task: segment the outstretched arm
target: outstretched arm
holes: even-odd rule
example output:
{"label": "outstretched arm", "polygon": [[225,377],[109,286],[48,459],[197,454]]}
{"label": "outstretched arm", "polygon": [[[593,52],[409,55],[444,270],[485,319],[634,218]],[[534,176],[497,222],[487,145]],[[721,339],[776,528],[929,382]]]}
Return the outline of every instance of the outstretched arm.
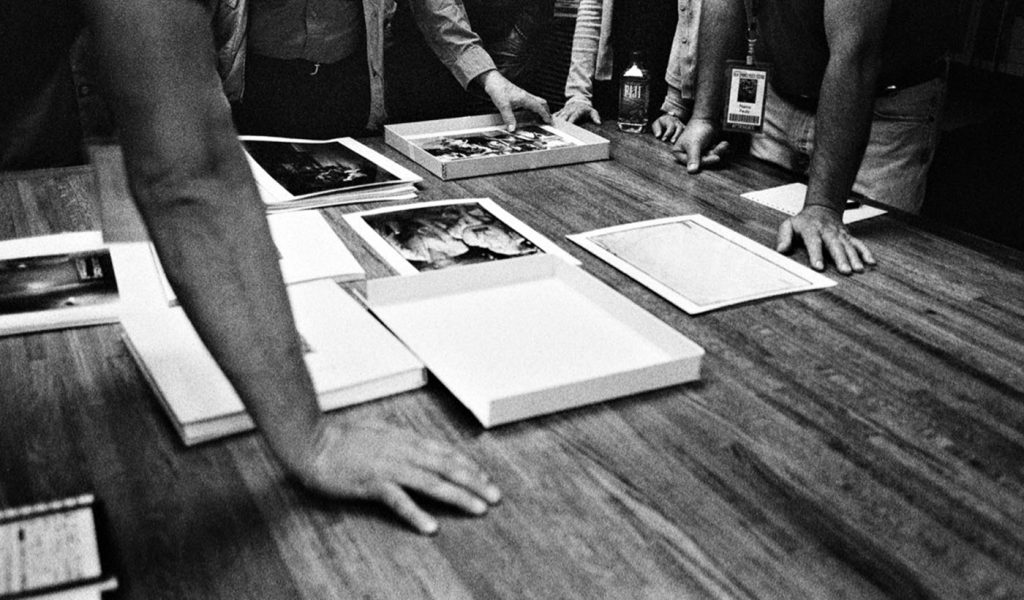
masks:
{"label": "outstretched arm", "polygon": [[599,112],[593,107],[592,97],[593,93],[593,83],[596,72],[603,17],[602,0],[580,0],[577,10],[571,52],[569,69],[565,85],[566,104],[554,115],[571,123],[586,119],[596,124],[601,124]]}
{"label": "outstretched arm", "polygon": [[694,111],[685,129],[678,139],[673,149],[676,161],[686,166],[688,172],[695,173],[703,166],[712,166],[720,163],[729,150],[728,142],[719,142],[721,113],[724,100],[725,70],[727,60],[741,57],[743,53],[743,34],[746,24],[743,0],[703,0],[700,18]]}
{"label": "outstretched arm", "polygon": [[175,291],[200,335],[242,399],[274,452],[287,471],[313,490],[338,496],[373,498],[384,502],[424,533],[434,531],[438,524],[412,502],[402,488],[414,489],[480,514],[499,494],[476,465],[442,445],[399,433],[327,426],[321,417],[305,366],[262,205],[237,138],[216,71],[208,15],[202,3],[190,0],[81,0],[90,23],[103,69],[104,86],[118,121],[131,189]]}
{"label": "outstretched arm", "polygon": [[824,268],[824,251],[831,257],[840,273],[862,272],[865,264],[874,264],[874,257],[863,243],[849,235],[842,221],[843,207],[853,185],[869,136],[883,40],[890,7],[890,0],[825,0],[825,26],[830,55],[821,88],[816,116],[814,150],[810,163],[808,188],[804,208],[798,215],[785,221],[780,228],[777,241],[779,252],[791,249],[795,237],[800,236],[807,249],[811,266],[819,270]]}
{"label": "outstretched arm", "polygon": [[449,69],[464,88],[474,81],[487,93],[510,130],[516,129],[516,121],[513,110],[525,109],[538,115],[544,122],[551,123],[551,116],[545,100],[526,91],[512,83],[498,72],[493,61],[484,48],[479,37],[472,29],[461,0],[411,0],[411,6],[415,20],[427,43],[445,66]]}

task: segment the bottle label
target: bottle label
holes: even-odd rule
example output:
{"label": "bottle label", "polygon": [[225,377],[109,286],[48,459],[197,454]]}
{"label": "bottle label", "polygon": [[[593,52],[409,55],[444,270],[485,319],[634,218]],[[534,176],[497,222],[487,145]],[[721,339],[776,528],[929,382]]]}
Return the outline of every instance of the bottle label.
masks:
{"label": "bottle label", "polygon": [[646,124],[649,95],[649,88],[646,80],[633,80],[623,79],[620,86],[619,105],[619,121],[630,125],[642,127]]}
{"label": "bottle label", "polygon": [[644,86],[639,83],[626,83],[623,86],[622,97],[624,101],[638,101],[643,99]]}

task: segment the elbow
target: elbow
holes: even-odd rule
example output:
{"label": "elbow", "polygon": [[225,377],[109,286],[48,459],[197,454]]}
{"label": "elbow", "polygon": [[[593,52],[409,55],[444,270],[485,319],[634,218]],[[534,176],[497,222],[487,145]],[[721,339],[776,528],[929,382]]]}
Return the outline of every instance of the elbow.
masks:
{"label": "elbow", "polygon": [[194,210],[205,205],[214,206],[223,198],[231,197],[231,190],[247,189],[251,184],[251,175],[233,129],[218,135],[212,132],[190,139],[172,139],[181,135],[172,135],[149,148],[125,148],[130,188],[143,214],[150,214],[174,210]]}

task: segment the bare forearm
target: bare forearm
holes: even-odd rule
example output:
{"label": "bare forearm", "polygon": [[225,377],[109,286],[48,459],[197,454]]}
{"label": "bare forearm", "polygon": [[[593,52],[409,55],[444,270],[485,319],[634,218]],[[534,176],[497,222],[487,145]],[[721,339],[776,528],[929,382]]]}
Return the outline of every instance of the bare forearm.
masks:
{"label": "bare forearm", "polygon": [[809,171],[809,183],[806,203],[826,206],[840,212],[851,190],[869,137],[877,67],[833,55],[828,66],[822,86],[816,120],[814,148]]}
{"label": "bare forearm", "polygon": [[175,193],[167,194],[163,185],[137,184],[134,189],[143,215],[176,294],[199,333],[277,455],[289,469],[298,474],[308,470],[313,451],[303,444],[310,442],[319,416],[314,392],[302,358],[301,349],[263,210],[250,181],[216,170],[209,175],[174,184]]}
{"label": "bare forearm", "polygon": [[210,351],[225,372],[280,459],[293,471],[301,471],[311,457],[308,446],[319,412],[304,364],[263,209],[232,125],[227,103],[220,89],[209,33],[209,16],[200,3],[185,1],[125,3],[118,0],[88,0],[84,1],[104,68],[104,85],[119,125],[132,190],[176,293]]}
{"label": "bare forearm", "polygon": [[745,27],[745,12],[742,0],[703,0],[698,37],[700,51],[697,58],[694,118],[716,121],[720,120],[724,97],[724,73],[727,60],[738,58],[743,54],[743,34]]}
{"label": "bare forearm", "polygon": [[811,158],[806,205],[824,205],[840,213],[851,190],[869,137],[875,88],[879,72],[882,42],[890,6],[890,0],[827,0],[825,7],[825,28],[830,54],[819,95],[815,129],[814,152]]}

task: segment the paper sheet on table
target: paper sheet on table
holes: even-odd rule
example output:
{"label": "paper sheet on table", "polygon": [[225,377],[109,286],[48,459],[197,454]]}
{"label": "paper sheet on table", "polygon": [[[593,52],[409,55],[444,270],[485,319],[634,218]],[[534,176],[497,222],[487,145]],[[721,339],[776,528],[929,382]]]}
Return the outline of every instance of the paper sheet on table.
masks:
{"label": "paper sheet on table", "polygon": [[832,286],[836,282],[701,215],[688,215],[629,224],[568,236],[573,241],[641,283],[690,314],[697,314],[731,305],[780,295]]}
{"label": "paper sheet on table", "polygon": [[[744,193],[741,197],[764,205],[792,216],[797,214],[803,208],[807,186],[802,183],[792,183],[776,187]],[[861,204],[858,208],[845,210],[843,214],[843,222],[848,224],[885,214],[885,210]]]}

